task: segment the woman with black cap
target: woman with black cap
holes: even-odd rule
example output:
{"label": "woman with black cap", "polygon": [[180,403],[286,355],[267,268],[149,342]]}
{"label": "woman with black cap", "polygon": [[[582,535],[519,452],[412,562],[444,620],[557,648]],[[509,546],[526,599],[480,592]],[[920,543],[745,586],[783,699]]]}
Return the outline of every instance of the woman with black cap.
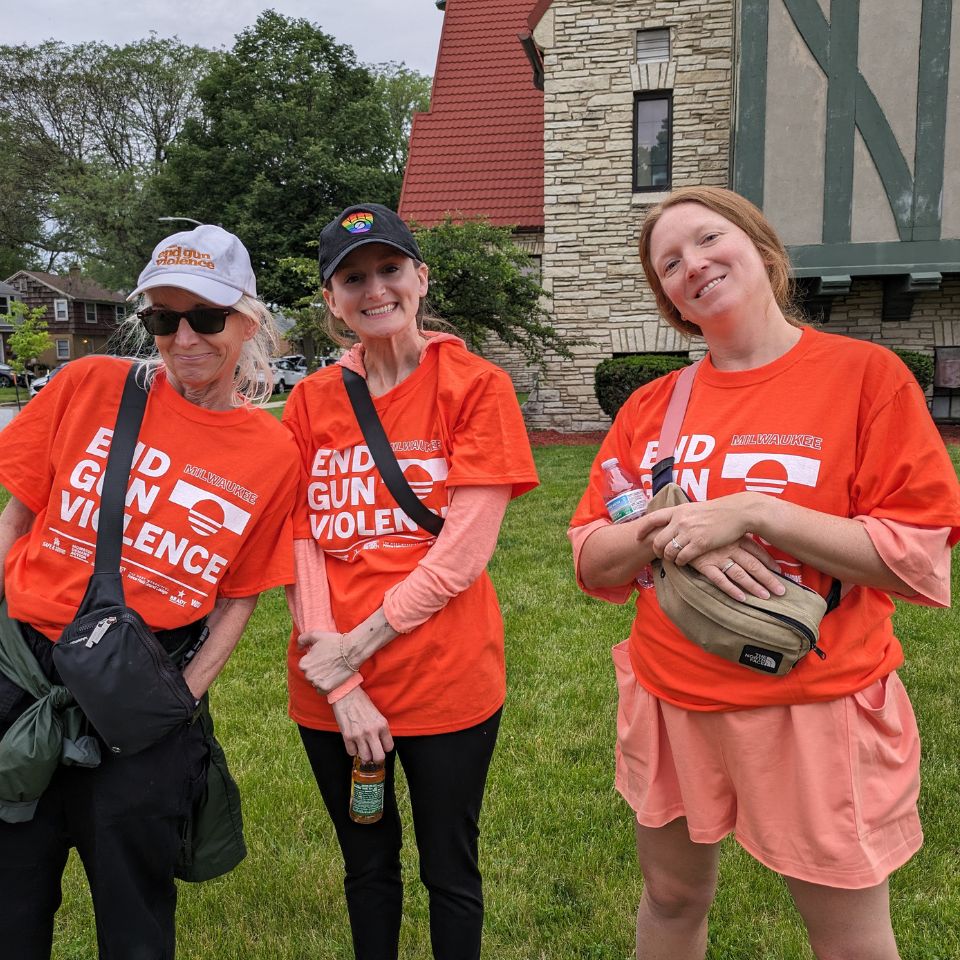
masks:
{"label": "woman with black cap", "polygon": [[[486,571],[508,500],[536,486],[536,474],[512,383],[502,370],[469,352],[456,336],[424,330],[422,310],[430,276],[412,232],[394,212],[375,203],[347,208],[322,229],[319,258],[331,333],[349,349],[338,365],[321,370],[294,388],[283,418],[299,445],[305,473],[305,492],[295,514],[296,587],[290,599],[295,625],[288,656],[290,707],[340,843],[346,866],[345,888],[356,956],[362,960],[392,960],[397,957],[402,901],[400,821],[394,791],[394,761],[399,756],[408,783],[423,881],[429,891],[431,940],[435,959],[460,960],[479,957],[483,908],[478,856],[478,818],[505,695],[503,626],[494,590]],[[363,379],[403,477],[421,503],[444,524],[438,534],[422,527],[396,504],[354,413],[345,385],[351,371]],[[348,792],[354,755],[365,761],[386,760],[384,815],[377,823],[356,823],[348,816]]]}
{"label": "woman with black cap", "polygon": [[[271,389],[267,349],[273,336],[271,315],[258,299],[249,257],[240,240],[219,227],[206,225],[168,237],[157,246],[130,299],[142,296],[141,310],[130,321],[156,349],[140,376],[149,390],[126,495],[120,572],[126,604],[139,613],[167,651],[208,630],[205,642],[182,672],[198,707],[238,641],[261,591],[291,581],[290,518],[299,475],[297,455],[288,433],[270,416],[249,403]],[[174,955],[175,871],[186,818],[205,783],[209,746],[200,723],[187,722],[139,753],[116,755],[104,744],[81,758],[64,743],[63,761],[38,799],[7,788],[28,778],[11,777],[13,736],[0,741],[0,948],[5,960],[44,960],[51,955],[54,916],[61,901],[60,882],[70,847],[76,847],[90,883],[101,957],[170,960]],[[72,362],[0,435],[0,483],[12,496],[0,519],[0,640],[27,647],[50,682],[60,683],[53,665],[53,646],[75,614],[93,569],[102,479],[130,361],[97,355]],[[0,735],[7,733],[31,707],[33,699],[0,668]]]}

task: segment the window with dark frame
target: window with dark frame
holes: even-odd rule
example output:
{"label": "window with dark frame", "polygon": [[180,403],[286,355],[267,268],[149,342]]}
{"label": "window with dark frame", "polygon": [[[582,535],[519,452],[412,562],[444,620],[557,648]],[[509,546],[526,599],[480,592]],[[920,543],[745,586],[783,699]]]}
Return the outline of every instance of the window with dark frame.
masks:
{"label": "window with dark frame", "polygon": [[58,360],[68,360],[70,357],[69,340],[65,339],[56,339],[55,343],[56,349],[56,355]]}
{"label": "window with dark frame", "polygon": [[671,150],[672,94],[669,90],[635,94],[634,117],[634,167],[633,192],[658,191],[670,190],[671,181]]}
{"label": "window with dark frame", "polygon": [[937,346],[935,350],[935,366],[931,412],[934,420],[960,422],[960,346]]}
{"label": "window with dark frame", "polygon": [[652,63],[670,61],[670,28],[656,28],[654,29],[638,30],[636,36],[636,51],[638,63]]}
{"label": "window with dark frame", "polygon": [[85,323],[97,323],[97,308],[95,303],[90,302],[86,302],[84,306],[85,310]]}

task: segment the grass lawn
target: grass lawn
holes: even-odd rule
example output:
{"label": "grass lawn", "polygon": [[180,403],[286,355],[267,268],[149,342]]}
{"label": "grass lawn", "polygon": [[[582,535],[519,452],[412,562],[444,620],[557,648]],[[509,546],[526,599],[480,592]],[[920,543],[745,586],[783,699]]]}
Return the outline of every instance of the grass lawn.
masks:
{"label": "grass lawn", "polygon": [[[629,810],[612,788],[616,695],[608,649],[627,634],[632,611],[583,597],[573,585],[565,529],[596,448],[550,447],[536,451],[543,485],[511,506],[492,567],[506,619],[509,692],[499,746],[491,767],[481,841],[487,908],[484,955],[495,960],[623,960],[632,956],[634,912],[640,891]],[[342,892],[339,852],[294,729],[285,716],[284,657],[288,623],[281,593],[265,595],[240,647],[214,688],[214,714],[244,798],[249,857],[233,874],[208,884],[180,886],[179,956],[206,960],[349,960],[352,954]],[[927,844],[892,880],[892,910],[904,960],[946,960],[960,956],[960,772],[958,768],[960,663],[956,655],[957,613],[902,605],[896,624],[908,655],[902,675],[913,698],[924,741],[924,786],[921,804]],[[804,934],[781,881],[728,841],[723,852],[719,894],[711,917],[710,960],[811,960]],[[64,886],[64,904],[57,921],[56,956],[65,960],[86,960],[96,954],[90,902],[77,861],[72,857]],[[401,948],[403,960],[429,960],[427,898],[418,882],[415,848],[408,813],[404,868],[409,881]]]}
{"label": "grass lawn", "polygon": [[[12,387],[0,387],[0,404],[7,403],[15,403],[17,398],[16,389]],[[19,389],[19,396],[21,404],[26,403],[29,398],[28,388],[20,386]]]}
{"label": "grass lawn", "polygon": [[277,419],[281,419],[289,393],[281,395],[274,394],[269,402],[271,406],[267,407],[265,411]]}

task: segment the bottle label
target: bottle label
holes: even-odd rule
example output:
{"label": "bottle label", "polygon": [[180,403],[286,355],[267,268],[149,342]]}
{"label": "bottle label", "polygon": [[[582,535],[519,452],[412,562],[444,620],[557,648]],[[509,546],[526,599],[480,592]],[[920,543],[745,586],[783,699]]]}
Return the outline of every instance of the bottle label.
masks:
{"label": "bottle label", "polygon": [[370,816],[381,812],[383,807],[384,791],[384,782],[370,784],[358,783],[353,783],[353,790],[351,808],[353,813],[359,816]]}
{"label": "bottle label", "polygon": [[606,506],[611,519],[615,524],[639,518],[646,512],[647,499],[642,490],[633,489],[617,495],[606,501]]}

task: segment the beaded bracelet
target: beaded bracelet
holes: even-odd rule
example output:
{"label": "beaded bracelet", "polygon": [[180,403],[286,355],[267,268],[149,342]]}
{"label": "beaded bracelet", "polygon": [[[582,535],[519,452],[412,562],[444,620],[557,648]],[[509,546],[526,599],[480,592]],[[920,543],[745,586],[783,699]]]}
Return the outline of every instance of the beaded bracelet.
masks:
{"label": "beaded bracelet", "polygon": [[356,673],[359,668],[350,663],[344,651],[344,641],[345,635],[341,633],[339,636],[339,650],[341,659],[351,673]]}

